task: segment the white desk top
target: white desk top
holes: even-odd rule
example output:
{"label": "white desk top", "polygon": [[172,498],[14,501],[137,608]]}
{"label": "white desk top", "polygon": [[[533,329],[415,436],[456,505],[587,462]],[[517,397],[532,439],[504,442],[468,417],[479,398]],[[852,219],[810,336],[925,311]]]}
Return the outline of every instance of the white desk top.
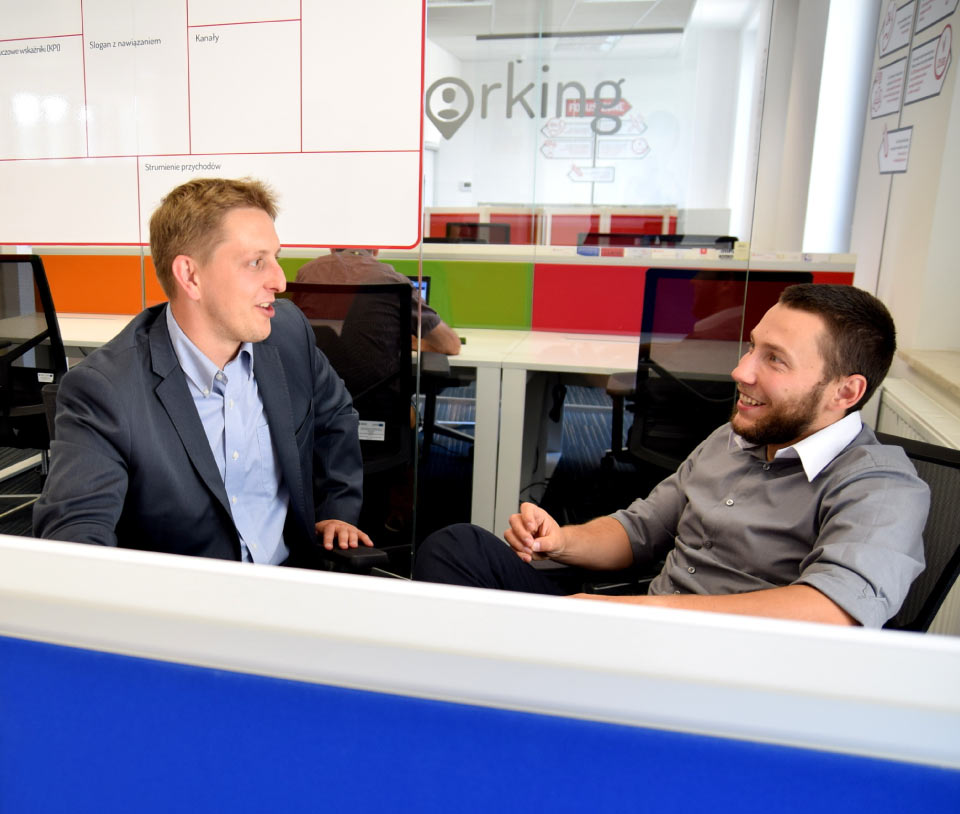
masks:
{"label": "white desk top", "polygon": [[520,342],[503,357],[503,367],[519,368],[557,372],[594,373],[608,374],[616,372],[635,371],[637,366],[639,339],[635,336],[606,335],[536,331],[524,331]]}
{"label": "white desk top", "polygon": [[482,329],[468,328],[466,329],[456,329],[456,333],[467,341],[462,345],[460,354],[448,357],[451,367],[500,366],[505,355],[511,351],[521,342],[528,332],[518,330],[500,329]]}
{"label": "white desk top", "polygon": [[134,317],[133,315],[114,315],[98,314],[64,313],[57,316],[63,344],[68,347],[98,347],[104,344],[117,335]]}

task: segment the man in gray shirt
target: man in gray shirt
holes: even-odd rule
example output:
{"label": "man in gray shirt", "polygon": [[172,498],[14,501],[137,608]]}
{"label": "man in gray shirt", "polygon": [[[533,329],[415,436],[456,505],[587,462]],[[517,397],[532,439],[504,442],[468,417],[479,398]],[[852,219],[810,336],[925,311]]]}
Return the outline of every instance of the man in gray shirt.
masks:
{"label": "man in gray shirt", "polygon": [[732,375],[740,392],[730,422],[713,432],[668,479],[625,509],[582,525],[560,527],[547,512],[530,503],[523,504],[504,534],[509,548],[483,530],[464,524],[441,530],[425,540],[416,562],[415,578],[429,581],[555,594],[565,593],[556,581],[528,564],[544,558],[591,569],[610,570],[666,559],[647,596],[576,596],[606,601],[878,627],[895,614],[924,565],[922,536],[930,495],[901,448],[881,445],[858,411],[887,374],[895,349],[895,328],[886,307],[873,296],[849,286],[803,284],[787,288],[751,334],[750,345]]}

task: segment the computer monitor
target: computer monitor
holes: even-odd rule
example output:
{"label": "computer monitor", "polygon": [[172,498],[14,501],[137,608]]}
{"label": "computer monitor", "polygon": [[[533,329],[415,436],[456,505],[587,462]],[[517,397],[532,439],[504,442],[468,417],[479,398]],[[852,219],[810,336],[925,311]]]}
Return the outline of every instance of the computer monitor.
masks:
{"label": "computer monitor", "polygon": [[578,245],[585,246],[616,247],[653,247],[676,248],[715,248],[722,251],[732,251],[737,238],[732,236],[672,234],[609,233],[593,232],[578,234]]}
{"label": "computer monitor", "polygon": [[445,227],[445,238],[447,242],[497,244],[510,244],[510,225],[505,223],[450,222],[446,222]]}
{"label": "computer monitor", "polygon": [[419,277],[415,275],[406,275],[410,281],[412,286],[418,290],[420,297],[424,304],[429,304],[430,300],[430,276]]}

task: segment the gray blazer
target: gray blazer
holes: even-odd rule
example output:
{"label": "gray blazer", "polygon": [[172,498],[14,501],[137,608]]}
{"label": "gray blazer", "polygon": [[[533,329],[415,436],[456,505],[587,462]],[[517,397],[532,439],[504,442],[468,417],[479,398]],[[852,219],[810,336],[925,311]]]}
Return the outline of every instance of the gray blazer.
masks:
{"label": "gray blazer", "polygon": [[[115,338],[66,374],[60,386],[49,476],[33,514],[34,534],[45,538],[225,559],[240,560],[241,552],[225,489],[166,327],[163,304],[143,311]],[[307,564],[317,545],[314,521],[333,518],[356,524],[362,499],[362,465],[358,434],[358,418],[344,385],[317,347],[309,323],[293,304],[278,299],[270,337],[254,346],[254,371],[290,501],[284,536],[294,562]]]}

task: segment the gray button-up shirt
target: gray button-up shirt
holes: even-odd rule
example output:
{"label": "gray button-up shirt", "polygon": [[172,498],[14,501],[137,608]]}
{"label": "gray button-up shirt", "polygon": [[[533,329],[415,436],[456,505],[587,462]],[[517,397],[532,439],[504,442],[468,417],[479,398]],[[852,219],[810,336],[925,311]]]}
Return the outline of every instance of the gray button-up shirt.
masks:
{"label": "gray button-up shirt", "polygon": [[861,426],[856,412],[767,461],[764,447],[749,447],[726,425],[710,435],[676,471],[645,498],[612,515],[624,526],[638,564],[666,556],[665,567],[651,585],[650,593],[731,594],[802,583],[820,590],[863,625],[879,627],[898,611],[914,578],[924,569],[922,533],[929,505],[929,491],[900,447],[880,445],[871,429]]}

